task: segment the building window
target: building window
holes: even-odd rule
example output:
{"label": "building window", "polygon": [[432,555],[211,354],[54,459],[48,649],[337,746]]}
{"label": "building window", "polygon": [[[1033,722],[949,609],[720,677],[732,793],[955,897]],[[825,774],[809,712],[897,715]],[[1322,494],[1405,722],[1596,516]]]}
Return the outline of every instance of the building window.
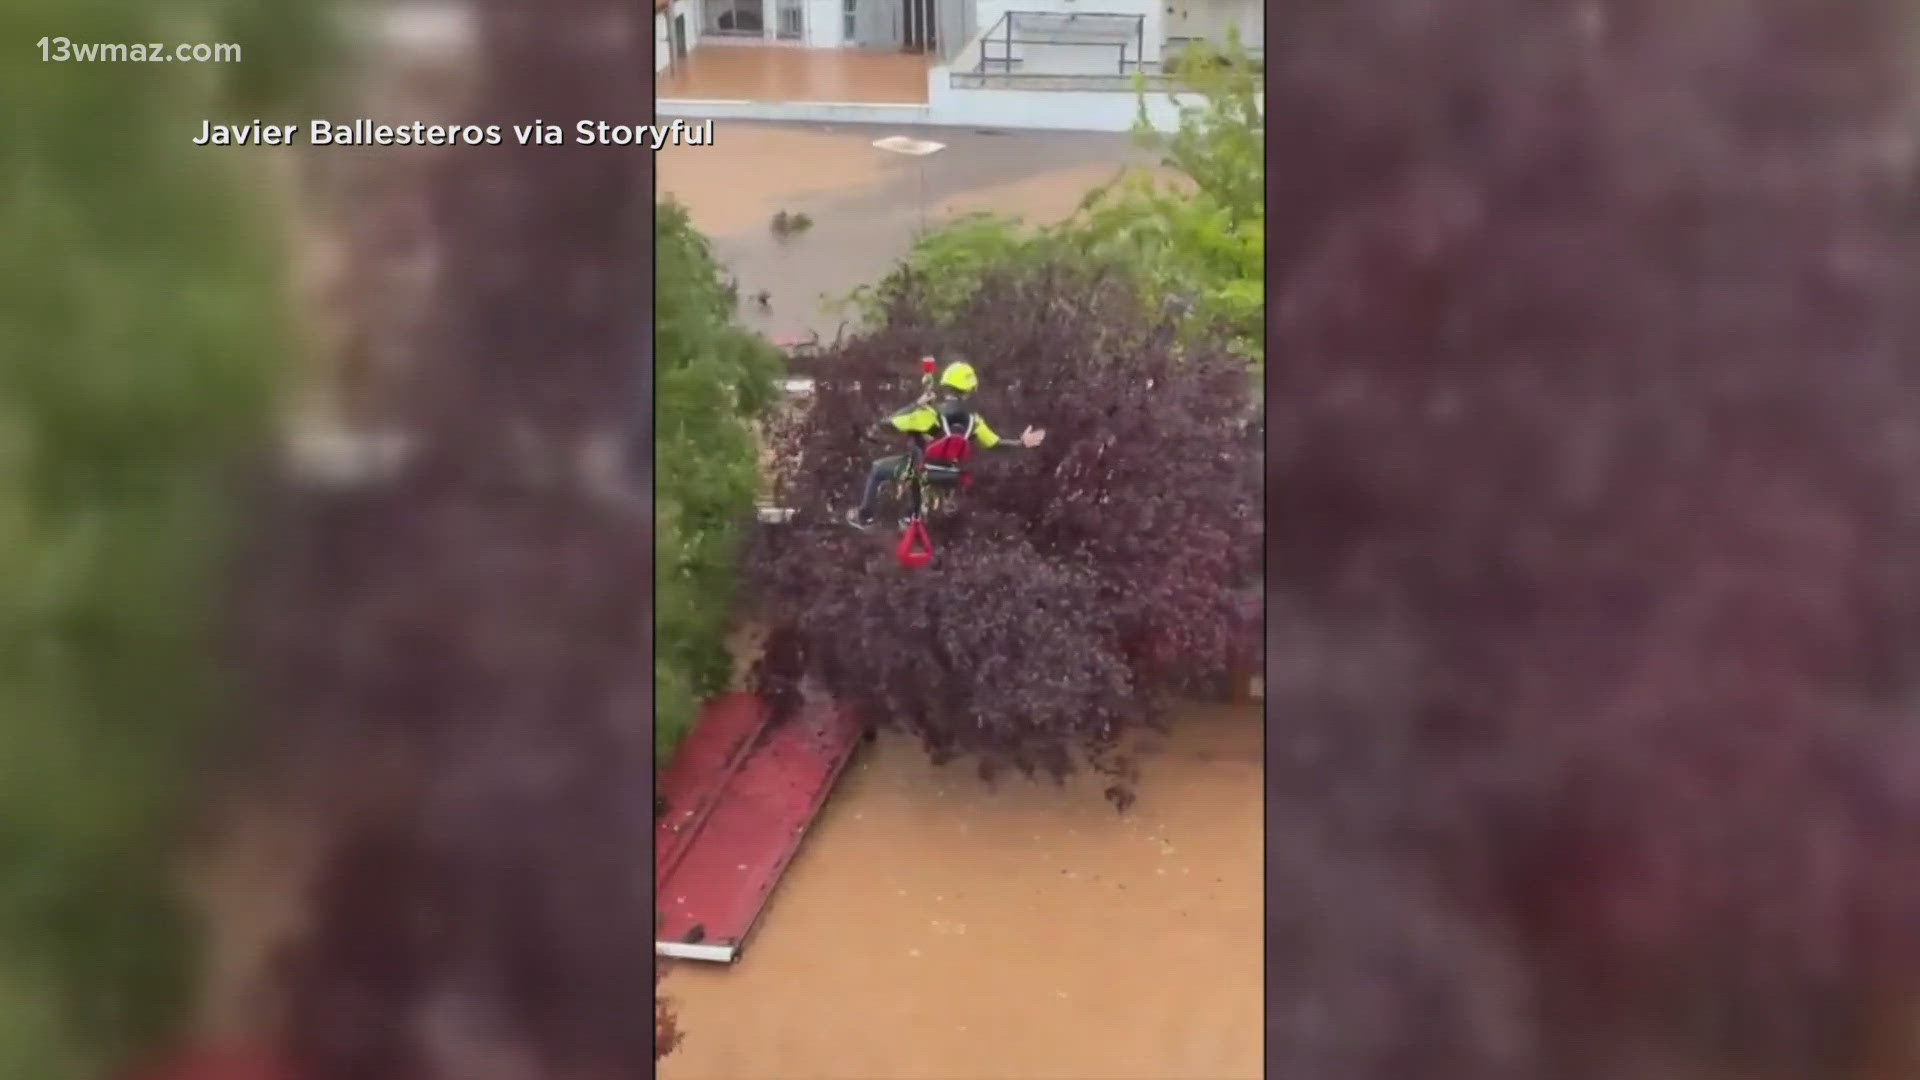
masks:
{"label": "building window", "polygon": [[804,9],[798,0],[778,0],[776,11],[776,36],[781,39],[792,40],[801,40],[804,36]]}
{"label": "building window", "polygon": [[764,0],[718,0],[704,6],[708,17],[707,33],[719,35],[760,37],[764,32]]}
{"label": "building window", "polygon": [[859,0],[843,0],[843,43],[850,44],[854,42],[856,37],[856,5]]}

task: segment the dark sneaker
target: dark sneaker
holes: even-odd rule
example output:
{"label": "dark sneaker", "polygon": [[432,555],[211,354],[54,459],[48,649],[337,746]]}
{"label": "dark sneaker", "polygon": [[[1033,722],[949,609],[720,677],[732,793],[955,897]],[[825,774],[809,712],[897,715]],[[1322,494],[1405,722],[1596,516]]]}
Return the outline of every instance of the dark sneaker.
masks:
{"label": "dark sneaker", "polygon": [[873,519],[861,517],[857,508],[853,508],[846,511],[845,520],[850,526],[863,531],[871,527]]}

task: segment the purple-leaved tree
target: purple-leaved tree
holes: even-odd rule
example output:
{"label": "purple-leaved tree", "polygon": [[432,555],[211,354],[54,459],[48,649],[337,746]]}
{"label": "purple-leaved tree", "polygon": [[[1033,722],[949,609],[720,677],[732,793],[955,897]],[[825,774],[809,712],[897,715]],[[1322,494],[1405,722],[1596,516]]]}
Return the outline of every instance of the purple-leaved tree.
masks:
{"label": "purple-leaved tree", "polygon": [[[1157,721],[1168,690],[1224,669],[1257,631],[1250,604],[1258,560],[1260,435],[1248,366],[1217,345],[1176,345],[1173,321],[1148,308],[1124,274],[1061,254],[1016,261],[988,276],[969,304],[948,320],[933,318],[910,281],[894,298],[879,326],[833,348],[818,361],[816,392],[769,432],[779,498],[797,511],[792,523],[766,528],[749,556],[749,591],[769,635],[758,681],[777,702],[792,702],[805,678],[868,721],[916,733],[936,757],[972,756],[987,775],[1002,767],[1059,777],[1084,760],[1118,777],[1127,775],[1122,736],[1132,727]],[[857,499],[871,459],[905,448],[863,438],[862,431],[918,394],[919,356],[973,362],[983,381],[974,406],[1009,441],[1031,424],[1049,433],[1040,448],[976,453],[973,484],[952,513],[929,521],[937,553],[927,569],[902,570],[893,557],[896,529],[865,536],[839,525],[839,515]]]}

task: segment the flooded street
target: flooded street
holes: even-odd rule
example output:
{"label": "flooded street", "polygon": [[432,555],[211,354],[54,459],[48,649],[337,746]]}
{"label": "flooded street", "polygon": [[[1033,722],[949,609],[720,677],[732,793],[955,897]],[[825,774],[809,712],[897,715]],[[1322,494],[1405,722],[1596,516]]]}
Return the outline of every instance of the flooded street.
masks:
{"label": "flooded street", "polygon": [[[986,786],[966,761],[935,769],[915,742],[887,735],[857,754],[774,895],[740,962],[731,968],[676,962],[662,988],[674,1000],[686,1042],[659,1065],[665,1080],[1128,1080],[1233,1080],[1260,1076],[1263,1027],[1263,803],[1260,711],[1254,706],[1193,706],[1181,714],[1163,749],[1146,757],[1138,802],[1122,817],[1088,777],[1061,787],[1011,778]],[[659,153],[659,193],[680,200],[740,286],[742,323],[772,337],[833,336],[842,316],[823,303],[880,278],[906,253],[918,229],[952,215],[987,210],[1045,224],[1068,216],[1092,188],[1155,159],[1127,136],[719,122],[714,147],[671,147]],[[898,133],[943,142],[947,149],[918,159],[874,149],[873,140]],[[813,228],[782,241],[769,221],[780,210],[809,214]]]}
{"label": "flooded street", "polygon": [[[1126,135],[1055,132],[986,133],[965,129],[717,121],[714,147],[668,146],[657,154],[657,191],[686,205],[695,226],[712,240],[715,255],[739,281],[741,323],[777,339],[817,333],[830,340],[842,318],[830,304],[860,285],[878,281],[907,251],[922,226],[965,213],[989,211],[1047,224],[1069,215],[1087,193],[1129,167],[1152,167],[1157,158]],[[945,144],[945,149],[922,158],[874,149],[875,139],[902,134]],[[775,237],[769,223],[782,210],[812,217],[811,229],[783,240]],[[768,297],[764,306],[753,298],[764,289]]]}
{"label": "flooded street", "polygon": [[660,1065],[664,1080],[997,1080],[1001,1078],[1217,1080],[1261,1076],[1263,888],[1261,716],[1257,706],[1194,706],[1181,713],[1165,748],[1147,758],[1137,804],[1118,816],[1090,779],[1059,786],[1009,779],[987,787],[965,762],[935,769],[915,743],[888,735],[857,755],[774,896],[740,963],[731,968],[677,962],[666,981],[687,1041]]}

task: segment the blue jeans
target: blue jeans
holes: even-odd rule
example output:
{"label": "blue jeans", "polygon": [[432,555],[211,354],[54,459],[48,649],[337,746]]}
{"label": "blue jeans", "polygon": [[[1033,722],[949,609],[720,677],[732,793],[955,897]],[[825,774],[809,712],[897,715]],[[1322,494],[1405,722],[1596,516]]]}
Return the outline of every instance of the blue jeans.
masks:
{"label": "blue jeans", "polygon": [[863,521],[869,521],[873,518],[880,491],[885,484],[899,478],[910,460],[908,455],[893,455],[875,461],[868,476],[862,498],[857,511],[858,517]]}

